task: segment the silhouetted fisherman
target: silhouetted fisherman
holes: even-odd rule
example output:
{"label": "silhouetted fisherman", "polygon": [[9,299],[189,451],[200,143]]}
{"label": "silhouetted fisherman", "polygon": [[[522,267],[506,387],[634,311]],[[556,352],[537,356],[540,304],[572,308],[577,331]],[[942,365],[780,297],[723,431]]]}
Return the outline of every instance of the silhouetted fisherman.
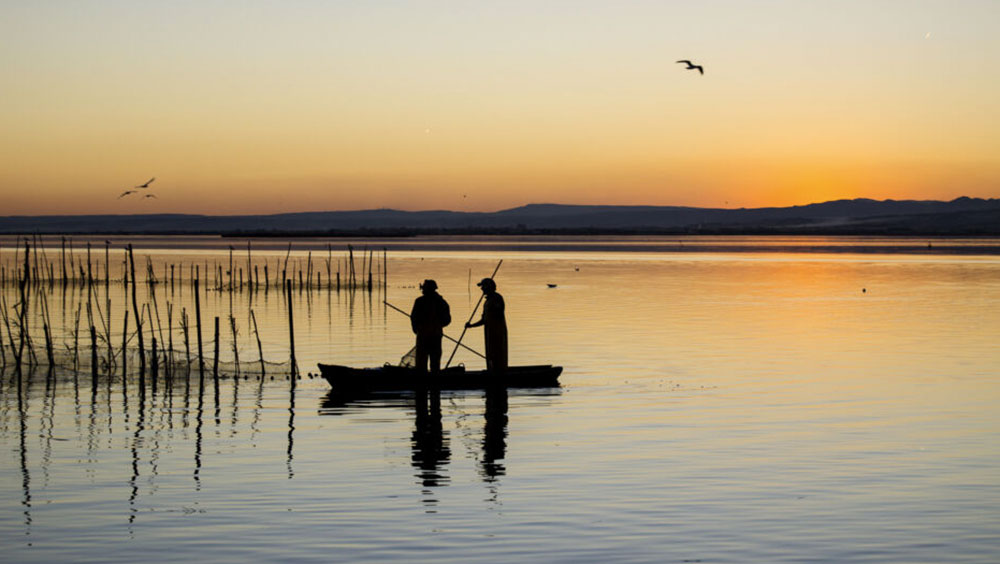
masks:
{"label": "silhouetted fisherman", "polygon": [[485,278],[477,284],[482,290],[485,297],[483,308],[483,314],[480,320],[474,323],[466,323],[467,328],[484,326],[484,331],[487,367],[489,371],[495,374],[504,374],[508,366],[508,340],[505,316],[505,305],[503,297],[496,290],[496,285],[493,279]]}
{"label": "silhouetted fisherman", "polygon": [[415,300],[410,316],[412,329],[416,336],[416,369],[422,372],[426,372],[430,362],[430,372],[435,373],[439,371],[442,352],[441,342],[444,328],[451,323],[450,306],[437,292],[437,283],[433,280],[427,279],[420,286],[423,295]]}

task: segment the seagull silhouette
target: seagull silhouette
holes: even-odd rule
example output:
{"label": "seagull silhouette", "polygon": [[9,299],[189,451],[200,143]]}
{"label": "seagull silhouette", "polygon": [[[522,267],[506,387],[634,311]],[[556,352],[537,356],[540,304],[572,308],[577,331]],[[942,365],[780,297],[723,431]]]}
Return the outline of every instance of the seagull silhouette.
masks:
{"label": "seagull silhouette", "polygon": [[117,198],[120,199],[130,194],[135,193],[138,191],[136,190],[126,190]]}
{"label": "seagull silhouette", "polygon": [[698,69],[699,73],[703,75],[704,73],[703,67],[699,65],[695,65],[689,60],[679,60],[675,63],[683,63],[687,65],[686,70]]}
{"label": "seagull silhouette", "polygon": [[154,194],[146,194],[145,193],[144,198],[156,198],[158,197]]}
{"label": "seagull silhouette", "polygon": [[144,189],[149,188],[149,186],[154,180],[155,182],[155,177],[154,177],[149,180],[143,184],[135,186],[135,188]]}

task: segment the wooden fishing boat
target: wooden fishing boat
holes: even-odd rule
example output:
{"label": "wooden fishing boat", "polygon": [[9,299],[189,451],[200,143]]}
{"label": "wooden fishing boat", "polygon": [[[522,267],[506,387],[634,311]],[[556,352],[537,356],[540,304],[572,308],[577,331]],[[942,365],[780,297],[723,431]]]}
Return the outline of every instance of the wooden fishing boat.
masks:
{"label": "wooden fishing boat", "polygon": [[512,366],[500,377],[485,370],[466,370],[464,366],[450,367],[434,375],[419,372],[412,368],[400,366],[389,365],[373,368],[356,368],[338,365],[319,364],[320,373],[334,389],[367,390],[415,390],[419,389],[462,390],[486,389],[492,386],[503,386],[509,388],[549,388],[559,386],[558,379],[563,367],[548,365]]}

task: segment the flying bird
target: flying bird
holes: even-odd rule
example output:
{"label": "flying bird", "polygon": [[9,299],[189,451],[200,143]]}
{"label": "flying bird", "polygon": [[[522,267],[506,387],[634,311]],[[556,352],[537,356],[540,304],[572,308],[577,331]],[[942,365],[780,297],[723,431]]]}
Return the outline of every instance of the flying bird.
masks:
{"label": "flying bird", "polygon": [[149,180],[143,184],[135,186],[135,188],[144,189],[149,188],[149,186],[154,180],[155,182],[155,177],[154,177]]}
{"label": "flying bird", "polygon": [[126,190],[117,198],[120,199],[130,194],[135,193],[138,191],[136,190]]}
{"label": "flying bird", "polygon": [[703,67],[699,65],[695,65],[689,60],[679,60],[675,63],[683,63],[687,65],[686,70],[698,69],[699,73],[703,75],[704,73]]}
{"label": "flying bird", "polygon": [[145,193],[144,198],[156,198],[158,197],[154,194],[146,194]]}

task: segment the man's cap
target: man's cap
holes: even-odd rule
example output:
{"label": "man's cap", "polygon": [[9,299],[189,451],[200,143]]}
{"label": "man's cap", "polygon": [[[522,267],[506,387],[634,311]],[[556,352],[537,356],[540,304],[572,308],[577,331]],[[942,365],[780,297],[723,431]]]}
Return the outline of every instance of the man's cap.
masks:
{"label": "man's cap", "polygon": [[438,287],[436,281],[432,279],[426,279],[420,286],[421,289],[436,290]]}
{"label": "man's cap", "polygon": [[480,287],[496,289],[495,281],[491,278],[484,278],[476,285]]}

